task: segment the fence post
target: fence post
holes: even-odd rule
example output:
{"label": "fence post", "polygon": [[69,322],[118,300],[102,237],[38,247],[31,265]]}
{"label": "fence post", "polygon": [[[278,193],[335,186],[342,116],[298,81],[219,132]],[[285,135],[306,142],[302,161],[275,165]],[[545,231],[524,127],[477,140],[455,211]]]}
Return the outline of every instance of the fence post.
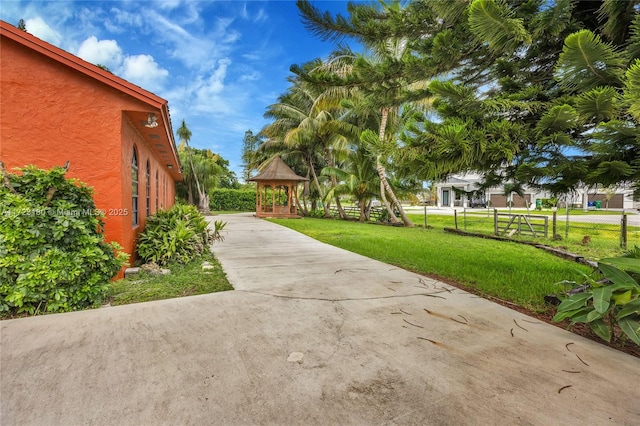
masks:
{"label": "fence post", "polygon": [[554,210],[553,212],[553,216],[552,221],[553,219],[552,226],[552,237],[554,240],[557,234],[557,211]]}
{"label": "fence post", "polygon": [[467,228],[467,220],[466,211],[466,207],[464,207],[463,210],[463,219],[464,229],[466,232]]}
{"label": "fence post", "polygon": [[424,206],[424,226],[426,230],[427,228],[427,206],[425,201]]}
{"label": "fence post", "polygon": [[569,227],[569,217],[570,211],[568,201],[566,204],[566,214],[565,233],[565,239],[568,239]]}
{"label": "fence post", "polygon": [[623,210],[621,222],[621,246],[623,249],[627,249],[627,215],[626,215]]}
{"label": "fence post", "polygon": [[454,210],[454,216],[455,228],[456,230],[460,229],[458,227],[458,225],[457,211],[455,208]]}
{"label": "fence post", "polygon": [[499,235],[498,228],[498,213],[497,209],[494,208],[494,235]]}

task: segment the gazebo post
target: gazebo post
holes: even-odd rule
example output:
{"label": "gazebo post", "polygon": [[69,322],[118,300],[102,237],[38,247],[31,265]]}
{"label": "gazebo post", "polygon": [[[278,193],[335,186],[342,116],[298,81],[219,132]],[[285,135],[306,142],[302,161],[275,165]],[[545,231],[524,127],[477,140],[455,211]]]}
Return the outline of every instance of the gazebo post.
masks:
{"label": "gazebo post", "polygon": [[257,184],[256,203],[256,213],[260,212],[261,210],[261,184],[259,181]]}

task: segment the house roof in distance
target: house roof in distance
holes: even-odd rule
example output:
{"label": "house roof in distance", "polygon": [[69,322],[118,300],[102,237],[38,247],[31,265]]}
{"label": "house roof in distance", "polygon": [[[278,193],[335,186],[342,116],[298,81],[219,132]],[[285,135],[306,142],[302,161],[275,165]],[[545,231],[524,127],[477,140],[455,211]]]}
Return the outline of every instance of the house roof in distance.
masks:
{"label": "house roof in distance", "polygon": [[249,181],[307,181],[310,179],[297,175],[278,155],[257,175],[249,179]]}

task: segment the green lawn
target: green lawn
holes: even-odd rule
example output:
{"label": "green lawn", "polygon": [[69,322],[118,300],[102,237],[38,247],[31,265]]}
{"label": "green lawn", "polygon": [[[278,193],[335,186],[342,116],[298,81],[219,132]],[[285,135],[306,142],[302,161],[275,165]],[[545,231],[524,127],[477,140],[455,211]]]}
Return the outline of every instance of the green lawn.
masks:
{"label": "green lawn", "polygon": [[319,240],[378,260],[421,273],[443,277],[477,290],[482,294],[493,296],[519,305],[535,311],[543,311],[549,308],[544,302],[543,297],[548,294],[561,292],[562,286],[557,283],[563,280],[580,280],[581,272],[590,273],[591,269],[586,266],[560,259],[534,247],[508,242],[503,242],[463,236],[446,233],[441,229],[406,228],[333,220],[304,218],[300,220],[271,220],[274,222],[298,231]]}
{"label": "green lawn", "polygon": [[[106,302],[112,305],[119,305],[210,293],[234,289],[227,280],[226,276],[215,257],[209,254],[197,259],[186,265],[175,264],[170,266],[171,274],[165,275],[151,275],[147,273],[143,273],[128,278],[115,281],[111,283],[107,294]],[[212,271],[202,271],[202,261],[207,261],[215,267]]]}
{"label": "green lawn", "polygon": [[[602,215],[614,215],[621,216],[621,211],[616,211],[601,209],[590,209],[586,211],[582,209],[569,209],[569,216]],[[510,212],[508,208],[506,209],[498,209],[499,213],[527,214],[536,215],[545,215],[552,216],[554,212],[550,209],[536,210],[532,208],[528,213],[526,209],[514,209]],[[559,218],[561,216],[566,216],[566,208],[559,208],[556,212]]]}
{"label": "green lawn", "polygon": [[[538,243],[560,248],[596,261],[602,258],[620,256],[625,251],[620,245],[620,226],[611,224],[570,222],[567,231],[565,218],[558,216],[556,233],[560,235],[561,240],[552,240],[552,221],[549,219],[549,238],[519,237],[514,234],[513,239],[533,241]],[[461,212],[458,215],[458,229],[466,231],[486,234],[490,235],[494,233],[493,213],[485,213],[465,214]],[[429,212],[427,216],[427,225],[437,229],[447,228],[455,228],[455,219],[453,215],[440,215]],[[629,226],[628,231],[628,240],[627,247],[632,248],[636,245],[640,246],[640,228]],[[424,214],[408,214],[409,218],[417,225],[423,226],[425,221]],[[531,219],[532,222],[542,223],[543,219]],[[584,243],[584,237],[588,235],[589,239],[588,243]]]}

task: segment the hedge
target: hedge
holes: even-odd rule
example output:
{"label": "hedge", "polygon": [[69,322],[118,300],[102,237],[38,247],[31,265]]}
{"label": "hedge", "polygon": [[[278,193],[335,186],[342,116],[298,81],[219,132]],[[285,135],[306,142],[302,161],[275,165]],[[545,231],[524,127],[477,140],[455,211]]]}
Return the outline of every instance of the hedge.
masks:
{"label": "hedge", "polygon": [[214,211],[254,211],[256,203],[256,194],[255,190],[222,189],[222,188],[213,190],[210,194],[210,208]]}

